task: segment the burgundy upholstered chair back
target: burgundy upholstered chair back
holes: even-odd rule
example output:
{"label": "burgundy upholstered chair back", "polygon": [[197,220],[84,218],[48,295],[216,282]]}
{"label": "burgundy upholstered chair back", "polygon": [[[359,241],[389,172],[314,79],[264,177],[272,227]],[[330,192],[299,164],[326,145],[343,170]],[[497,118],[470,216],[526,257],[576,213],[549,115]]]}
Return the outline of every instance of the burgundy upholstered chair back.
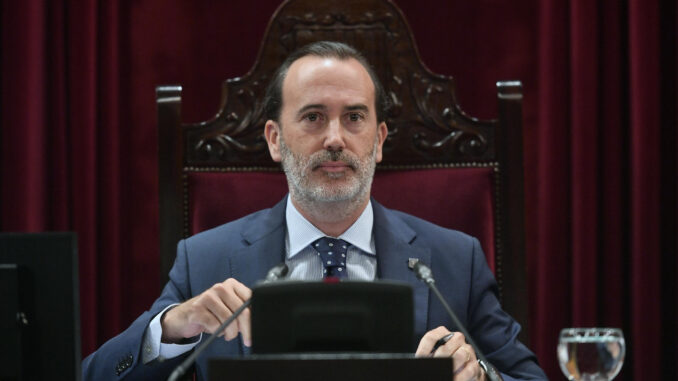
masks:
{"label": "burgundy upholstered chair back", "polygon": [[527,321],[523,223],[521,87],[520,82],[497,82],[498,119],[482,121],[468,116],[457,106],[453,78],[431,73],[420,60],[413,37],[401,11],[389,0],[288,0],[280,6],[270,21],[254,67],[243,77],[226,80],[223,85],[221,107],[215,119],[193,124],[181,123],[181,86],[162,86],[157,88],[160,154],[160,243],[163,281],[174,260],[176,244],[179,239],[273,205],[287,193],[287,184],[279,166],[271,160],[263,135],[264,118],[262,104],[265,88],[275,70],[290,52],[310,42],[324,40],[346,41],[362,52],[375,68],[393,104],[387,115],[388,137],[385,143],[383,162],[378,165],[372,193],[376,200],[388,207],[401,210],[449,228],[461,230],[479,239],[498,281],[504,307],[524,325]]}

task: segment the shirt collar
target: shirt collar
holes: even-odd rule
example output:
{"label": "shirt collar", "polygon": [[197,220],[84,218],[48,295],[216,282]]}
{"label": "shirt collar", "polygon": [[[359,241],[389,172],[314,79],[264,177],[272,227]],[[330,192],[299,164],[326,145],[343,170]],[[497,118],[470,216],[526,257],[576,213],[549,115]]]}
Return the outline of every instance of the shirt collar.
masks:
{"label": "shirt collar", "polygon": [[[305,218],[296,208],[291,201],[291,197],[287,198],[286,216],[287,236],[286,243],[288,247],[287,254],[287,258],[291,258],[300,252],[314,241],[326,235]],[[375,248],[372,231],[373,223],[373,211],[370,200],[367,205],[357,220],[341,235],[337,238],[342,239],[354,246],[358,248],[363,252],[368,254],[375,255]]]}

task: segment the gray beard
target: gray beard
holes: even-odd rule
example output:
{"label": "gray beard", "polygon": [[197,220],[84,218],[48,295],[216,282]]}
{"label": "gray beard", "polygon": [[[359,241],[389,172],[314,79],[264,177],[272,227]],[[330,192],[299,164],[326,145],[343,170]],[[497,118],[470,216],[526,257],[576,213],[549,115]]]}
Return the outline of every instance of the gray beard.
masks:
{"label": "gray beard", "polygon": [[[280,141],[281,163],[287,179],[290,195],[297,206],[319,220],[326,221],[337,221],[348,217],[357,212],[364,204],[369,196],[376,165],[376,153],[377,143],[376,139],[371,153],[361,160],[357,156],[341,151],[319,151],[306,158],[302,155],[293,153],[281,137]],[[344,184],[313,184],[308,175],[324,161],[340,161],[347,163],[354,173],[349,182]],[[330,179],[339,179],[353,174],[349,173],[323,173]]]}

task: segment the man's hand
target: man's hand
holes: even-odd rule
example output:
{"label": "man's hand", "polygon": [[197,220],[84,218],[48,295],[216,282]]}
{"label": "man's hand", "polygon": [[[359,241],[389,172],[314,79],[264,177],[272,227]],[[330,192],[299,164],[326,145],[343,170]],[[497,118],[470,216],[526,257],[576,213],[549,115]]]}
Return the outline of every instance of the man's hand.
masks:
{"label": "man's hand", "polygon": [[471,346],[467,344],[464,335],[459,332],[452,332],[441,326],[426,333],[422,338],[416,351],[415,355],[421,357],[429,356],[438,357],[452,357],[454,365],[454,380],[459,381],[474,380],[481,381],[485,381],[485,373],[479,365],[477,361],[475,352]]}
{"label": "man's hand", "polygon": [[[162,328],[162,342],[175,343],[202,333],[212,333],[244,303],[252,294],[251,290],[236,280],[231,278],[216,284],[201,294],[167,311],[161,320]],[[247,346],[251,346],[250,311],[248,307],[233,323],[228,326],[224,332],[225,339],[229,341],[237,337],[239,331],[242,335],[243,343]]]}

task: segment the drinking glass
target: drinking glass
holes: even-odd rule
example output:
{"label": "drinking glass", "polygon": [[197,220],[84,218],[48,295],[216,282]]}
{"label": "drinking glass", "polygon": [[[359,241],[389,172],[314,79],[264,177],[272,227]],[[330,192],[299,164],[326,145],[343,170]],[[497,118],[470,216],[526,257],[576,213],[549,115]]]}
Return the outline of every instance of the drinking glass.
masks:
{"label": "drinking glass", "polygon": [[625,356],[625,341],[621,330],[614,328],[566,328],[561,331],[557,350],[560,367],[562,371],[569,380],[586,381],[604,381],[611,380],[620,372]]}

